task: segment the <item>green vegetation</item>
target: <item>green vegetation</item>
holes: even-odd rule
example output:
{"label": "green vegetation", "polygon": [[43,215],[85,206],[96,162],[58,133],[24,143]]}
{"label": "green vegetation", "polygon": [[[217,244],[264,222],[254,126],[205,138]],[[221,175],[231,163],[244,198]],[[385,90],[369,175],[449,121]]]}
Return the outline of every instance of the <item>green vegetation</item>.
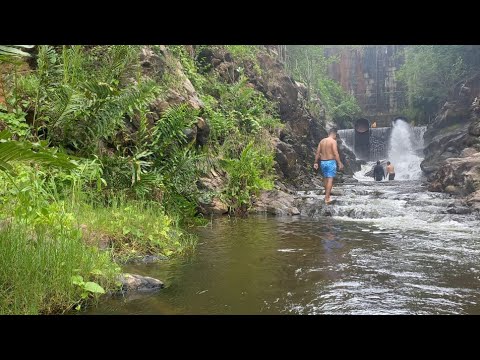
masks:
{"label": "green vegetation", "polygon": [[343,128],[350,127],[352,120],[360,114],[361,110],[354,96],[345,92],[339,83],[331,79],[328,74],[328,66],[333,63],[339,60],[338,56],[325,56],[325,46],[315,45],[287,45],[286,50],[286,67],[288,72],[297,80],[305,84],[307,88],[307,99],[309,103],[309,107],[314,111],[319,109],[319,105],[317,99],[320,99],[325,108],[327,117],[332,120],[339,126]]}
{"label": "green vegetation", "polygon": [[429,118],[438,111],[439,107],[444,103],[457,84],[463,82],[475,73],[480,65],[480,47],[468,45],[417,45],[406,47],[404,52],[405,62],[401,69],[397,72],[398,79],[406,85],[407,91],[408,108],[404,112],[419,124],[428,122]]}
{"label": "green vegetation", "polygon": [[[199,72],[199,65],[183,46],[169,46],[164,73],[149,77],[144,75],[139,59],[141,47],[122,46],[37,46],[35,64],[32,70],[18,59],[27,54],[14,47],[0,48],[0,129],[5,129],[0,135],[1,202],[0,237],[0,314],[49,314],[84,308],[101,295],[118,289],[119,263],[140,255],[155,254],[174,256],[193,249],[197,238],[188,232],[188,227],[203,221],[197,212],[199,201],[216,196],[228,204],[231,214],[246,215],[254,193],[273,186],[273,149],[270,139],[281,127],[273,105],[241,75],[243,63],[257,66],[255,56],[258,47],[212,47],[220,51],[232,51],[240,77],[225,82],[215,71]],[[151,103],[167,99],[169,89],[180,92],[187,78],[193,83],[204,105],[203,109],[197,110],[185,103],[168,107],[159,116],[151,112]],[[225,175],[224,186],[213,193],[200,190],[197,179],[213,170]],[[204,121],[211,129],[206,145],[198,146],[185,129],[195,128],[198,121]],[[177,60],[182,65],[186,78],[177,71]],[[159,54],[161,48],[153,46],[153,50]]]}
{"label": "green vegetation", "polygon": [[[153,58],[152,63],[144,64],[145,49],[139,46],[76,46],[0,46],[0,214],[0,313],[11,314],[63,313],[72,309],[82,309],[100,296],[118,289],[119,263],[148,254],[178,255],[193,250],[197,239],[188,231],[191,226],[206,222],[198,212],[199,205],[217,198],[225,204],[232,215],[246,216],[252,204],[252,199],[261,189],[272,189],[274,178],[274,139],[283,127],[274,104],[255,88],[251,76],[269,76],[260,69],[257,57],[264,49],[260,46],[229,45],[225,46],[150,46],[147,51]],[[292,48],[289,70],[308,85],[310,105],[315,106],[315,96],[320,96],[330,115],[338,121],[347,121],[356,110],[356,104],[326,74],[327,59],[308,47]],[[212,51],[229,66],[218,67],[203,63],[194,55],[205,49]],[[201,182],[213,175],[217,176],[215,189],[208,188]],[[188,98],[194,91],[198,97],[199,106],[192,105]],[[20,59],[28,56],[30,66]],[[202,142],[195,134],[203,132]]]}

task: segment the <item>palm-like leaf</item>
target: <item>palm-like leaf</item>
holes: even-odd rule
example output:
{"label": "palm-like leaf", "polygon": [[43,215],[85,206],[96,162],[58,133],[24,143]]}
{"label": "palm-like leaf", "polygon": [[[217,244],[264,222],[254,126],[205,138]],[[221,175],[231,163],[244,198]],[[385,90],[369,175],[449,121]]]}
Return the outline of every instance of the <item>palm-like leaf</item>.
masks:
{"label": "palm-like leaf", "polygon": [[63,154],[57,153],[48,149],[44,149],[40,144],[25,142],[9,140],[11,134],[7,131],[2,131],[0,134],[0,170],[9,172],[13,172],[13,168],[10,162],[17,161],[26,161],[31,160],[40,163],[67,168],[75,168],[76,166],[71,160],[70,158]]}
{"label": "palm-like leaf", "polygon": [[29,49],[34,47],[34,45],[0,45],[0,61],[4,61],[9,62],[13,61],[15,58],[20,57],[28,57],[32,56],[30,54],[26,52],[21,50],[22,49]]}

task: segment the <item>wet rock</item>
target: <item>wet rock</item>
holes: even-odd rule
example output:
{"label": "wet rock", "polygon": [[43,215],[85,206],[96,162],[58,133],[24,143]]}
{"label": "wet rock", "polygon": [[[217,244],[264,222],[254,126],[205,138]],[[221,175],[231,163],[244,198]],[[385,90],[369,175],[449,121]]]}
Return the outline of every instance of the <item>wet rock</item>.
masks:
{"label": "wet rock", "polygon": [[122,291],[127,292],[133,291],[144,292],[148,292],[155,291],[159,290],[164,287],[164,283],[157,279],[150,277],[133,274],[125,273],[120,276],[119,279],[122,284]]}
{"label": "wet rock", "polygon": [[346,184],[351,184],[358,183],[358,180],[354,178],[352,177],[354,176],[345,176],[344,179],[343,183]]}
{"label": "wet rock", "polygon": [[166,260],[168,260],[168,257],[161,255],[147,255],[145,256],[141,256],[132,258],[128,260],[128,263],[145,264],[154,263]]}
{"label": "wet rock", "polygon": [[215,197],[208,202],[200,199],[199,204],[199,212],[205,215],[222,215],[228,213],[228,207],[216,197]]}
{"label": "wet rock", "polygon": [[457,187],[453,185],[450,185],[446,186],[444,190],[446,193],[453,194],[457,194],[459,191],[458,187]]}
{"label": "wet rock", "polygon": [[477,152],[470,156],[458,158],[449,158],[442,164],[432,178],[432,181],[428,189],[431,191],[442,191],[453,194],[467,195],[480,189],[480,152]]}
{"label": "wet rock", "polygon": [[268,191],[263,191],[257,199],[255,199],[254,206],[254,211],[259,212],[266,212],[270,214],[283,216],[286,215],[299,215],[300,212],[296,206],[297,202],[295,197],[293,195],[277,190],[272,190]]}
{"label": "wet rock", "polygon": [[468,207],[449,207],[451,208],[447,208],[447,213],[452,214],[460,214],[458,215],[468,214],[472,213],[472,209]]}
{"label": "wet rock", "polygon": [[480,150],[480,109],[479,105],[480,73],[467,80],[465,84],[457,85],[458,89],[453,92],[453,96],[446,102],[433,122],[428,125],[424,138],[426,146],[424,150],[425,157],[421,164],[421,168],[427,176],[428,181],[432,182],[429,188],[432,191],[438,191],[453,190],[450,186],[467,187],[456,192],[467,194],[478,189],[472,177],[472,168],[477,166],[468,160],[464,160],[463,164],[456,158],[472,159]]}
{"label": "wet rock", "polygon": [[480,190],[477,190],[477,191],[471,194],[467,197],[467,205],[471,207],[472,209],[478,211],[476,212],[480,212]]}

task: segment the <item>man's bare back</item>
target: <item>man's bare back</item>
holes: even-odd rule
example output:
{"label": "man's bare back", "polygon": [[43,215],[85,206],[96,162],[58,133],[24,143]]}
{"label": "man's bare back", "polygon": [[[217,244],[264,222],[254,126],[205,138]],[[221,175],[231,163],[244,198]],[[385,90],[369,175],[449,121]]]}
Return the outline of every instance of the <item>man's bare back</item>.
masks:
{"label": "man's bare back", "polygon": [[320,159],[323,160],[335,160],[336,158],[336,152],[335,150],[337,146],[337,141],[331,138],[332,137],[328,137],[323,139],[320,141]]}
{"label": "man's bare back", "polygon": [[388,165],[386,168],[387,174],[391,174],[395,173],[395,170],[393,165]]}
{"label": "man's bare back", "polygon": [[336,174],[337,164],[341,171],[344,167],[340,159],[336,138],[337,133],[336,129],[330,129],[328,137],[321,140],[318,145],[315,157],[314,168],[316,171],[319,167],[319,161],[320,159],[325,190],[325,203],[327,204],[331,203],[330,195],[333,184],[333,179]]}

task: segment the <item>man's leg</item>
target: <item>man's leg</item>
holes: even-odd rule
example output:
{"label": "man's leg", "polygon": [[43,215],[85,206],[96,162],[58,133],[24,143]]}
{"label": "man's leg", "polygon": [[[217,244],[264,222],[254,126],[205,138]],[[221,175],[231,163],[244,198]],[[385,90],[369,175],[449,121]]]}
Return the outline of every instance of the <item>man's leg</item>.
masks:
{"label": "man's leg", "polygon": [[330,202],[330,197],[331,191],[333,184],[333,178],[331,177],[327,178],[326,179],[326,183],[325,187],[326,191],[325,196],[325,201],[326,203]]}

